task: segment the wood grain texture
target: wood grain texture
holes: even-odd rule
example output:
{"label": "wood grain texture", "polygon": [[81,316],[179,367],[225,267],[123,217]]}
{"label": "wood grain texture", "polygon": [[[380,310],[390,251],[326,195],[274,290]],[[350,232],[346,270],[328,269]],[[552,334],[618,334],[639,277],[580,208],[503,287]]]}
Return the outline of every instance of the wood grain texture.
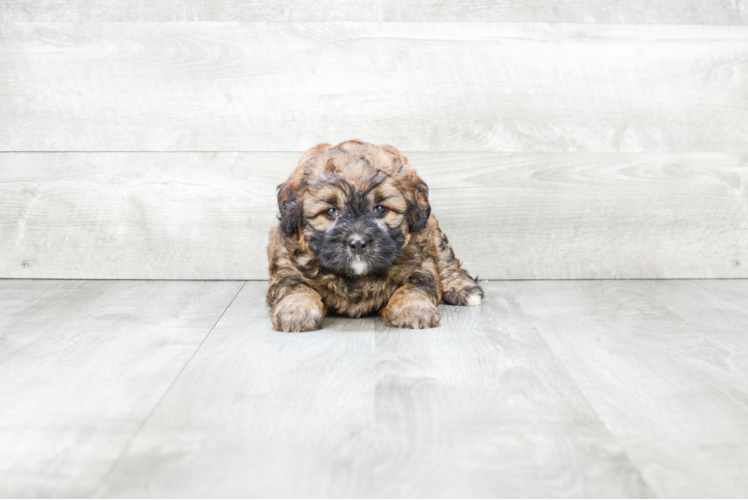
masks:
{"label": "wood grain texture", "polygon": [[301,151],[318,142],[338,142],[355,136],[376,143],[390,143],[405,151],[706,152],[745,152],[748,148],[747,82],[748,30],[746,26],[409,22],[94,23],[5,23],[0,26],[0,151]]}
{"label": "wood grain texture", "polygon": [[383,445],[374,458],[375,483],[380,487],[373,496],[434,498],[559,497],[646,497],[652,493],[586,402],[570,383],[568,376],[533,328],[533,323],[511,297],[495,290],[493,283],[486,283],[488,296],[480,308],[441,306],[442,326],[436,330],[410,332],[391,328],[377,335],[378,381],[376,388],[377,430]]}
{"label": "wood grain texture", "polygon": [[[745,155],[697,154],[405,153],[430,188],[431,206],[469,272],[490,279],[677,278],[748,278],[748,265],[736,266],[735,261],[747,264],[748,232],[748,159]],[[0,153],[0,273],[4,278],[267,279],[266,238],[277,214],[275,187],[287,178],[301,153]]]}
{"label": "wood grain texture", "polygon": [[13,277],[164,279],[230,279],[235,277],[267,279],[266,237],[276,220],[277,207],[275,187],[286,178],[297,162],[299,154],[200,154],[42,154],[0,155],[0,207],[9,216],[0,218],[2,258],[3,268]]}
{"label": "wood grain texture", "polygon": [[223,313],[243,284],[235,282],[157,282],[0,280],[0,447],[0,496],[5,498],[22,497],[86,497],[101,480]]}
{"label": "wood grain texture", "polygon": [[503,294],[490,293],[482,308],[443,307],[443,327],[425,332],[384,329],[379,319],[328,318],[323,331],[300,334],[272,332],[268,311],[262,303],[267,283],[248,283],[95,495],[113,497],[209,496],[214,497],[303,497],[644,496],[650,492],[520,309]]}
{"label": "wood grain texture", "polygon": [[158,0],[49,0],[37,2],[32,0],[5,0],[0,6],[0,22],[80,22],[101,21],[110,22],[169,21],[448,21],[553,22],[596,23],[719,24],[748,24],[748,3],[744,0],[449,0],[423,0],[403,2],[392,0],[329,0],[323,1],[301,0]]}
{"label": "wood grain texture", "polygon": [[665,497],[745,497],[748,493],[748,339],[748,315],[742,306],[748,298],[748,280],[686,282],[653,281],[633,282],[516,282],[497,285],[502,292],[510,294],[533,320],[535,327],[575,380],[596,412],[624,448],[628,456],[657,495]]}

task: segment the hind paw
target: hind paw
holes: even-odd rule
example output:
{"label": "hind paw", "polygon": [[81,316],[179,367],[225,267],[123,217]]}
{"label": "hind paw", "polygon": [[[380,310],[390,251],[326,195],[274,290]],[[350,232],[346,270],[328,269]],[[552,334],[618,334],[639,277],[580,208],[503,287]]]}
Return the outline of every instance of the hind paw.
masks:
{"label": "hind paw", "polygon": [[471,283],[466,283],[462,286],[443,290],[443,300],[446,304],[462,306],[479,306],[484,297],[484,293],[481,287],[476,283],[471,280]]}

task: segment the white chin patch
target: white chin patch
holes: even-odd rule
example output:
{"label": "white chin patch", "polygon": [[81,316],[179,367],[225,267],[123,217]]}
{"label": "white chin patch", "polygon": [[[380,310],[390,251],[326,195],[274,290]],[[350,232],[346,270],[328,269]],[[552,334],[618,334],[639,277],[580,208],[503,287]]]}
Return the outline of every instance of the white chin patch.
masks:
{"label": "white chin patch", "polygon": [[467,299],[466,301],[467,305],[472,306],[477,306],[481,304],[481,299],[480,295],[476,294],[471,294]]}
{"label": "white chin patch", "polygon": [[357,258],[351,262],[351,266],[352,269],[355,275],[362,275],[366,273],[369,268],[368,264],[364,262]]}

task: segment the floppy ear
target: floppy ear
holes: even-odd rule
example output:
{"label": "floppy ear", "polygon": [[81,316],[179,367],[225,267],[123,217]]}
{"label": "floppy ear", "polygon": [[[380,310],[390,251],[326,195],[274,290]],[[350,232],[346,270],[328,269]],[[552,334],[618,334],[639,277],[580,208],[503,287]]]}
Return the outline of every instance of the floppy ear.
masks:
{"label": "floppy ear", "polygon": [[412,169],[408,176],[410,186],[412,190],[413,199],[409,203],[407,214],[410,233],[417,233],[424,229],[427,225],[431,210],[428,200],[428,187]]}
{"label": "floppy ear", "polygon": [[303,223],[303,209],[301,200],[299,198],[299,189],[298,184],[289,179],[289,181],[279,185],[277,191],[278,204],[280,213],[279,218],[281,231],[284,236],[289,237],[296,233]]}
{"label": "floppy ear", "polygon": [[296,168],[287,181],[277,187],[277,195],[280,214],[279,218],[281,231],[284,236],[289,237],[295,234],[304,222],[302,194],[305,190],[307,183],[307,177],[312,172],[322,168],[318,163],[319,155],[331,148],[330,144],[322,143],[308,150],[304,153],[298,163]]}

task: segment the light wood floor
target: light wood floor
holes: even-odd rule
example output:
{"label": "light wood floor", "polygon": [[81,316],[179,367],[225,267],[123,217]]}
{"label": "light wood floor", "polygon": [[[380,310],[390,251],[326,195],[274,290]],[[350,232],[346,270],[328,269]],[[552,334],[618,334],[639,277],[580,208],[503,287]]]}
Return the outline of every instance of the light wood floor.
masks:
{"label": "light wood floor", "polygon": [[264,299],[266,282],[0,280],[0,496],[208,497],[266,496],[355,497],[643,497],[746,497],[748,489],[748,280],[612,281],[535,281],[485,282],[486,302],[475,308],[442,307],[442,327],[424,332],[386,329],[378,319],[328,318],[322,332],[290,334],[272,331]]}

